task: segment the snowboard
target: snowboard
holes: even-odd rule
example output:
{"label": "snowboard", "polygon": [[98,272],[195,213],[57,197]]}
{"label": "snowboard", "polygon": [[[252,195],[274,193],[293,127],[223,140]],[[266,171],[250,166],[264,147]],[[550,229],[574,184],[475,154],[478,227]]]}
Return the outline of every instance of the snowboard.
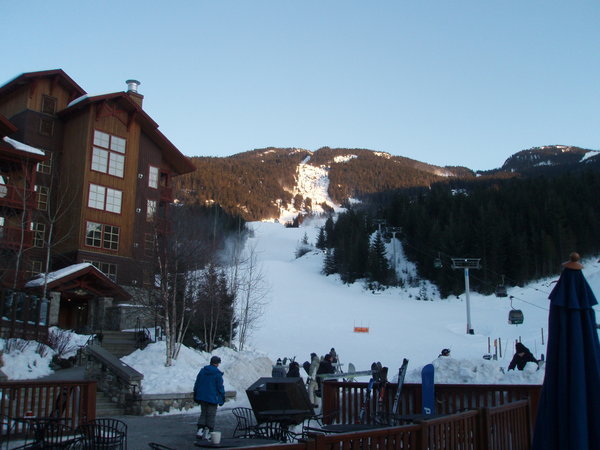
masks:
{"label": "snowboard", "polygon": [[343,380],[346,381],[352,381],[355,377],[351,375],[352,373],[356,372],[355,365],[352,363],[348,363],[348,373],[344,374]]}
{"label": "snowboard", "polygon": [[432,364],[428,364],[423,367],[421,372],[422,382],[422,414],[428,415],[435,414],[435,403],[434,380],[434,367]]}
{"label": "snowboard", "polygon": [[404,358],[401,366],[399,369],[397,390],[395,394],[392,410],[392,415],[398,415],[399,411],[400,401],[402,388],[403,386],[408,364],[408,359]]}

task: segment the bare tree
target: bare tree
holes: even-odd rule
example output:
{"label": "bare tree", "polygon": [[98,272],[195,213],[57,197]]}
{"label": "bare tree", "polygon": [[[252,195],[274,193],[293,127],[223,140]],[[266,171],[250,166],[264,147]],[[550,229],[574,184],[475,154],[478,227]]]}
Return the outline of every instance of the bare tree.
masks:
{"label": "bare tree", "polygon": [[[61,193],[54,192],[58,184],[58,179],[59,175],[57,171],[53,171],[49,186],[43,186],[47,188],[47,194],[40,191],[38,195],[47,195],[45,209],[42,209],[37,212],[37,217],[48,227],[42,232],[33,231],[40,234],[39,238],[43,239],[43,245],[45,249],[45,258],[43,266],[44,274],[44,280],[42,298],[45,298],[47,293],[48,275],[51,268],[51,258],[54,248],[69,238],[73,229],[73,221],[64,220],[71,209],[76,200],[76,196],[72,192],[71,184],[68,179],[69,174],[60,174],[62,187],[64,185],[64,189]],[[60,221],[64,229],[59,236],[56,232],[56,226]],[[54,164],[58,163],[55,159]]]}
{"label": "bare tree", "polygon": [[258,261],[255,245],[249,245],[246,250],[246,255],[241,264],[239,270],[239,281],[236,302],[236,312],[238,324],[238,334],[239,350],[243,350],[246,343],[253,330],[257,325],[266,305],[265,299],[269,291],[269,286],[262,272],[262,268]]}

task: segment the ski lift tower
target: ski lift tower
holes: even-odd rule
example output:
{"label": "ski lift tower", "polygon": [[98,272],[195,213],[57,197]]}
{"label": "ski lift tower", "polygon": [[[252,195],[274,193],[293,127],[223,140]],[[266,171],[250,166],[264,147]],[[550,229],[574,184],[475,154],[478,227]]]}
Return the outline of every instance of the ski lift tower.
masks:
{"label": "ski lift tower", "polygon": [[397,265],[396,246],[396,235],[397,233],[401,233],[402,229],[401,227],[393,227],[389,226],[385,228],[386,232],[387,233],[391,233],[392,235],[393,262],[394,272],[395,274],[396,272]]}
{"label": "ski lift tower", "polygon": [[474,334],[474,331],[471,325],[470,302],[469,291],[469,269],[480,269],[480,258],[452,258],[452,269],[464,269],[465,287],[466,302],[467,320],[467,334]]}
{"label": "ski lift tower", "polygon": [[381,229],[383,225],[384,227],[386,223],[386,220],[384,219],[376,219],[372,222],[379,227],[378,228],[379,233],[381,233]]}

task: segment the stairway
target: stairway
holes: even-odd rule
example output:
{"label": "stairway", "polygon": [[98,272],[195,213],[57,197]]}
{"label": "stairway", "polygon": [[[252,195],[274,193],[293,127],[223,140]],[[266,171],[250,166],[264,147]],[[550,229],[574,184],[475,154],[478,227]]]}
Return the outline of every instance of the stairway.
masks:
{"label": "stairway", "polygon": [[96,417],[111,417],[123,415],[125,414],[124,409],[120,407],[109,398],[105,393],[101,391],[96,391]]}
{"label": "stairway", "polygon": [[137,349],[137,335],[135,332],[117,331],[102,331],[102,336],[103,334],[101,346],[106,350],[118,358],[128,355]]}

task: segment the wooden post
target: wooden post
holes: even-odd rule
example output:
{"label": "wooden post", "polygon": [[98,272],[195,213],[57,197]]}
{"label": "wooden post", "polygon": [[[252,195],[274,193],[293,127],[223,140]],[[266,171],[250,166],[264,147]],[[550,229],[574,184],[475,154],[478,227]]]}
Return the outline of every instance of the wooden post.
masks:
{"label": "wooden post", "polygon": [[541,344],[544,345],[544,330],[542,326],[541,331]]}

